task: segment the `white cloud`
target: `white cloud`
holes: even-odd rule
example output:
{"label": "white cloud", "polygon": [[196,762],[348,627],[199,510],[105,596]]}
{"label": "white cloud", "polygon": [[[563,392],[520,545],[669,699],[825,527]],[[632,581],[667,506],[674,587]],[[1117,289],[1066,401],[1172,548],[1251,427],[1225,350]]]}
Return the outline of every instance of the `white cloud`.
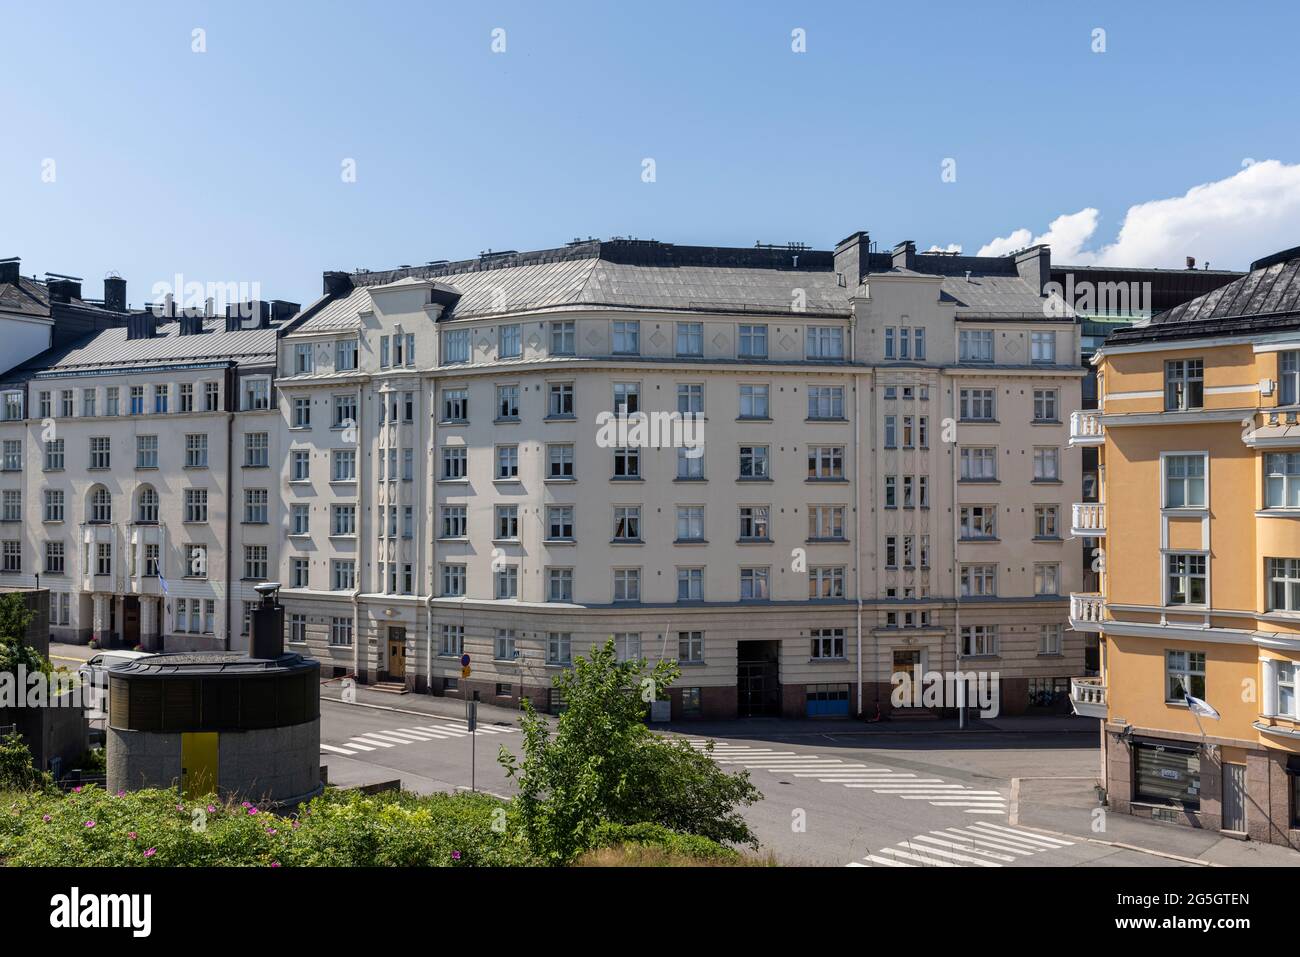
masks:
{"label": "white cloud", "polygon": [[1096,235],[1098,212],[1091,207],[1055,218],[1046,233],[1036,237],[1025,227],[983,245],[978,255],[1001,255],[1030,244],[1050,243],[1055,263],[1181,268],[1187,255],[1218,268],[1246,268],[1253,259],[1300,244],[1300,165],[1270,160],[1250,164],[1231,177],[1190,188],[1184,195],[1130,206],[1114,241],[1089,250],[1084,248]]}
{"label": "white cloud", "polygon": [[960,254],[963,248],[961,244],[948,244],[945,248],[936,244],[924,251],[927,253],[937,253]]}

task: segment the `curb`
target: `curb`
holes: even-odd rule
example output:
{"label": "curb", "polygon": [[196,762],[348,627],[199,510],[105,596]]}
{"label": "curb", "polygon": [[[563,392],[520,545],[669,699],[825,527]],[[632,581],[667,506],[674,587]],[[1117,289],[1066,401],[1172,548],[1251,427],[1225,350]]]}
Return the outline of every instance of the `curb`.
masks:
{"label": "curb", "polygon": [[[346,701],[341,698],[323,697],[319,700],[333,702],[355,707],[361,707],[390,712],[427,717],[455,717],[441,712],[406,709],[358,701]],[[494,720],[490,723],[499,724],[506,724],[510,722]]]}

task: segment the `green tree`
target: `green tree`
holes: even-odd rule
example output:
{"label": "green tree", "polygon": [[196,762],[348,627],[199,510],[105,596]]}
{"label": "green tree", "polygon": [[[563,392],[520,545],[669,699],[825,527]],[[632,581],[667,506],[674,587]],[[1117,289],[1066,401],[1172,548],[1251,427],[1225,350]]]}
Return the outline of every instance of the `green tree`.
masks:
{"label": "green tree", "polygon": [[521,721],[523,761],[502,748],[499,759],[509,776],[517,779],[520,821],[535,853],[560,864],[598,843],[601,825],[657,824],[679,833],[697,835],[721,842],[757,846],[757,840],[737,809],[762,798],[745,771],[730,775],[718,768],[709,756],[695,751],[685,741],[656,735],[644,724],[650,701],[663,698],[680,671],[676,663],[661,660],[648,672],[646,660],[618,662],[612,637],[553,680],[567,704],[554,729],[526,700]]}
{"label": "green tree", "polygon": [[16,732],[11,732],[0,738],[0,791],[16,790],[20,791],[41,790],[52,786],[52,780],[49,775],[36,769],[34,765],[32,755],[22,736]]}
{"label": "green tree", "polygon": [[19,665],[25,665],[28,673],[51,673],[50,663],[26,642],[26,630],[34,615],[27,607],[22,595],[15,593],[0,594],[0,672],[16,673]]}

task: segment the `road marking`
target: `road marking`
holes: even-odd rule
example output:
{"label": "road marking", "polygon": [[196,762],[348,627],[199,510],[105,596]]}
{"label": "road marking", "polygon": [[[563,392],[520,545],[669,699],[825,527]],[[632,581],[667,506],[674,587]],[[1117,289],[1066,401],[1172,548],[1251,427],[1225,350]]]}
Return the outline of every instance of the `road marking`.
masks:
{"label": "road marking", "polygon": [[390,748],[395,745],[390,741],[376,738],[368,734],[356,736],[349,741],[362,741],[366,743],[386,748]]}
{"label": "road marking", "polygon": [[1002,861],[1009,862],[1014,861],[1016,857],[1003,853],[999,853],[974,847],[972,843],[948,840],[922,835],[918,835],[911,840],[930,844],[934,844],[953,849],[962,850],[967,853],[980,855]]}
{"label": "road marking", "polygon": [[916,861],[925,866],[954,867],[959,866],[951,861],[944,861],[892,848],[884,848],[881,853]]}
{"label": "road marking", "polygon": [[343,755],[351,755],[356,752],[353,751],[323,743],[319,745],[322,751],[323,750]]}
{"label": "road marking", "polygon": [[1020,840],[1049,847],[1071,846],[1073,842],[1066,841],[1016,829],[1002,825],[990,823],[979,822],[972,826],[985,830],[991,830],[1015,837]]}
{"label": "road marking", "polygon": [[845,866],[880,866],[901,867],[928,866],[963,866],[1000,867],[1017,862],[1018,857],[1030,857],[1036,854],[1072,845],[1072,842],[1034,835],[1028,836],[1052,841],[1051,845],[1034,843],[1009,844],[998,833],[1015,830],[1005,826],[976,822],[969,827],[932,830],[929,835],[918,835],[863,857],[860,861]]}

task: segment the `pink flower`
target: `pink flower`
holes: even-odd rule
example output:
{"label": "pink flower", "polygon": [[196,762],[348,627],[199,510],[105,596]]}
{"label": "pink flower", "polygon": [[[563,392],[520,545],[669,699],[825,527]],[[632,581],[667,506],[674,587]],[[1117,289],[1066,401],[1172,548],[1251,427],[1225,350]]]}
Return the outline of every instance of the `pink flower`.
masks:
{"label": "pink flower", "polygon": [[47,823],[52,820],[51,816],[48,813],[43,815],[42,820]]}
{"label": "pink flower", "polygon": [[95,827],[95,820],[87,820],[84,825],[87,829]]}
{"label": "pink flower", "polygon": [[270,865],[270,867],[275,868],[277,868],[281,866],[280,862],[278,861],[272,861]]}
{"label": "pink flower", "polygon": [[183,811],[185,809],[184,808],[183,804],[177,804],[175,808],[179,811]]}
{"label": "pink flower", "polygon": [[73,793],[81,793],[82,789],[82,787],[81,786],[77,786],[73,788]]}
{"label": "pink flower", "polygon": [[248,807],[248,815],[257,815],[259,812],[256,807]]}
{"label": "pink flower", "polygon": [[144,855],[147,858],[154,856],[156,853],[156,848],[151,847],[151,848],[145,850]]}
{"label": "pink flower", "polygon": [[269,827],[265,831],[270,835],[274,835],[277,833],[277,829]]}
{"label": "pink flower", "polygon": [[125,790],[120,789],[116,794],[115,796],[119,798],[124,797],[126,793]]}
{"label": "pink flower", "polygon": [[137,839],[138,835],[136,831],[129,831],[128,834],[129,839],[133,841]]}
{"label": "pink flower", "polygon": [[244,801],[241,806],[246,809],[251,807],[252,806],[250,802],[246,801]]}
{"label": "pink flower", "polygon": [[216,813],[216,808],[212,805],[207,805],[207,811],[209,814]]}
{"label": "pink flower", "polygon": [[294,829],[298,829],[301,825],[299,821],[295,820],[292,823],[292,828]]}
{"label": "pink flower", "polygon": [[461,859],[461,852],[457,850],[452,852],[452,859],[457,861]]}

